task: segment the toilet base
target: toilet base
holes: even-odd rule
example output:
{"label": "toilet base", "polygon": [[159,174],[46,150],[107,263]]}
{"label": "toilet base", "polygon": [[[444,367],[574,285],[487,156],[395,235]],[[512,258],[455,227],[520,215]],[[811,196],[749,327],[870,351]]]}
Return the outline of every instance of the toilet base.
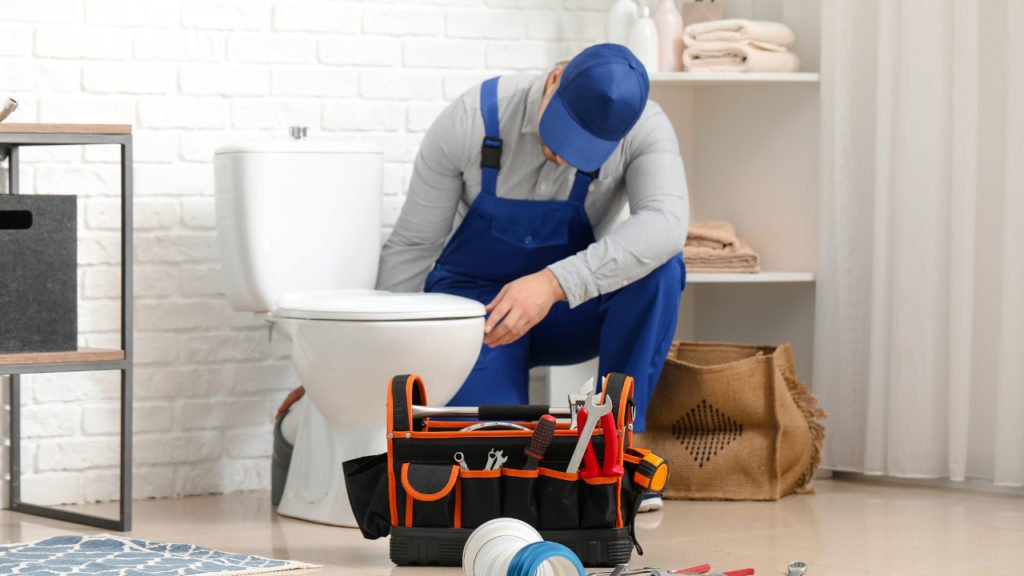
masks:
{"label": "toilet base", "polygon": [[307,396],[293,406],[298,426],[293,453],[283,494],[278,509],[279,514],[290,517],[324,524],[356,528],[357,524],[351,509],[344,480],[342,463],[355,458],[385,452],[387,448],[385,427],[373,428],[360,427],[349,430],[335,430],[316,408]]}

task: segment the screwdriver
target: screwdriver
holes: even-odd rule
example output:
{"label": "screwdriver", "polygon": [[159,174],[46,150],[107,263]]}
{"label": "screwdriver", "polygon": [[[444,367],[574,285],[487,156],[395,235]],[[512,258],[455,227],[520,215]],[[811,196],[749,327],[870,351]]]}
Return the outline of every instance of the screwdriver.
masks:
{"label": "screwdriver", "polygon": [[524,451],[527,457],[527,461],[522,470],[532,470],[536,469],[543,458],[553,439],[556,426],[556,420],[550,413],[542,416],[535,428],[528,447]]}

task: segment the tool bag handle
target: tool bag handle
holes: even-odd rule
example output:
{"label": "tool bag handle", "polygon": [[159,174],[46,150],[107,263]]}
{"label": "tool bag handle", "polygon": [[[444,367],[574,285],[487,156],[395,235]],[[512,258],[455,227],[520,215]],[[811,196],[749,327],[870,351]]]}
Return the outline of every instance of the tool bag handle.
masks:
{"label": "tool bag handle", "polygon": [[[414,431],[413,405],[426,405],[426,396],[424,383],[418,375],[397,375],[392,380],[388,392],[389,430],[393,432]],[[617,427],[621,430],[627,430],[633,419],[633,378],[624,374],[612,372],[607,375],[603,392],[602,402],[611,399]],[[482,421],[537,421],[544,415],[550,413],[550,407],[546,405],[480,405],[477,418]]]}
{"label": "tool bag handle", "polygon": [[632,422],[633,394],[633,388],[634,382],[632,377],[621,373],[610,372],[605,379],[602,402],[610,398],[618,427],[622,430],[628,424]]}
{"label": "tool bag handle", "polygon": [[[624,430],[633,421],[633,378],[624,374],[612,372],[607,375],[602,403],[607,398],[612,399],[612,412],[616,417],[616,422],[619,429]],[[543,415],[551,413],[549,405],[480,405],[478,420],[485,421],[535,421],[540,419]]]}
{"label": "tool bag handle", "polygon": [[544,415],[549,413],[550,409],[549,405],[480,405],[478,420],[485,421],[535,421],[540,419]]}
{"label": "tool bag handle", "polygon": [[616,425],[619,430],[625,431],[624,438],[626,442],[624,448],[632,445],[632,432],[631,427],[635,405],[633,398],[633,391],[634,381],[632,377],[621,373],[609,372],[605,379],[602,402],[611,399],[613,408],[612,412],[616,419]]}
{"label": "tool bag handle", "polygon": [[427,401],[424,383],[420,376],[407,374],[393,377],[388,390],[388,426],[389,432],[406,432],[415,430],[412,409],[413,404],[426,405]]}

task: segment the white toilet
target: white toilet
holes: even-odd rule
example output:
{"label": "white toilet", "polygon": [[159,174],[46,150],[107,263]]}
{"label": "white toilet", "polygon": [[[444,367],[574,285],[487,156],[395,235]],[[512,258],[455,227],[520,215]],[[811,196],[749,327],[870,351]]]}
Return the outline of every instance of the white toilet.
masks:
{"label": "white toilet", "polygon": [[477,301],[443,294],[403,294],[374,291],[381,240],[380,206],[383,159],[381,152],[356,144],[293,141],[223,147],[214,154],[217,225],[228,300],[234,310],[264,313],[277,333],[291,339],[293,364],[308,394],[294,409],[294,453],[279,510],[280,514],[340,526],[356,526],[345,490],[341,464],[346,460],[386,451],[386,385],[395,374],[414,373],[423,376],[432,405],[443,405],[454,396],[474,365],[482,343],[485,311]]}

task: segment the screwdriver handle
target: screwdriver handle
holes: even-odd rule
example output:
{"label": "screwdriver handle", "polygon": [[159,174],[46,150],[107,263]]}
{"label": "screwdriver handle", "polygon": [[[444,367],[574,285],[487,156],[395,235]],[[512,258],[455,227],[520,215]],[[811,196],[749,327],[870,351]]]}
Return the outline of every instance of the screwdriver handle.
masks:
{"label": "screwdriver handle", "polygon": [[549,414],[545,414],[538,422],[531,437],[530,443],[524,452],[527,457],[527,461],[523,468],[525,470],[532,470],[536,469],[543,458],[553,439],[556,426],[556,419]]}

